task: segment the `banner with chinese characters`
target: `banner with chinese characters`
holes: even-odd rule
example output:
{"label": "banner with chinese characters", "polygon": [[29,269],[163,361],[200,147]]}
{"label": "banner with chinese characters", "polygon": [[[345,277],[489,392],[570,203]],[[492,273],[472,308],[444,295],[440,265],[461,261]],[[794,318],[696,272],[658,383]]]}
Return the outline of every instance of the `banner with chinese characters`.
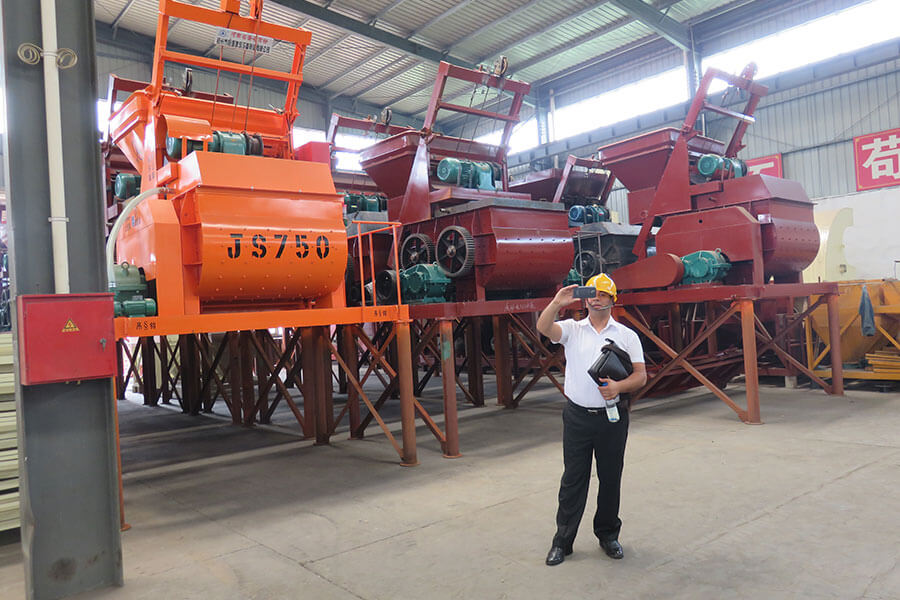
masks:
{"label": "banner with chinese characters", "polygon": [[854,163],[855,167],[857,191],[861,191],[885,187],[900,185],[900,128],[877,133],[854,137]]}
{"label": "banner with chinese characters", "polygon": [[215,45],[245,51],[249,51],[260,54],[270,54],[274,43],[273,38],[258,35],[230,29],[220,29],[217,33]]}
{"label": "banner with chinese characters", "polygon": [[782,155],[779,153],[771,155],[750,159],[745,161],[747,165],[749,174],[762,174],[782,178],[783,172]]}

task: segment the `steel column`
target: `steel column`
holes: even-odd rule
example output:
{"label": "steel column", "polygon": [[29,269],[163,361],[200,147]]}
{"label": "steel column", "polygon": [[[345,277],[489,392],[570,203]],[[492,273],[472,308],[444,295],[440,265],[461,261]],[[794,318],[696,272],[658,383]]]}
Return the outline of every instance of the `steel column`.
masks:
{"label": "steel column", "polygon": [[467,364],[468,386],[470,395],[474,400],[473,404],[477,406],[484,406],[484,379],[482,365],[482,317],[469,317],[466,332]]}
{"label": "steel column", "polygon": [[171,404],[172,390],[173,384],[169,367],[169,362],[168,355],[171,351],[166,336],[160,336],[159,345],[158,345],[160,360],[161,388],[161,402],[166,405]]}
{"label": "steel column", "polygon": [[756,327],[753,300],[743,298],[740,302],[742,341],[745,375],[746,397],[747,408],[745,420],[748,424],[761,424],[760,413],[756,334]]}
{"label": "steel column", "polygon": [[512,372],[511,368],[509,330],[509,324],[505,316],[498,315],[492,317],[494,334],[495,374],[497,387],[498,405],[502,405],[508,408],[513,408]]}
{"label": "steel column", "polygon": [[402,442],[402,448],[401,465],[406,466],[413,466],[418,464],[416,450],[415,415],[415,399],[413,390],[410,327],[409,322],[399,322],[395,324],[398,351],[397,370],[397,376],[399,380],[399,389],[401,412]]}
{"label": "steel column", "polygon": [[305,378],[314,378],[316,382],[315,387],[316,397],[312,400],[316,405],[316,445],[324,445],[329,443],[332,430],[332,422],[334,417],[332,387],[332,366],[331,353],[328,348],[329,330],[325,327],[314,327],[314,344],[313,356],[318,359],[315,365],[315,371],[303,373]]}
{"label": "steel column", "polygon": [[317,405],[315,400],[317,396],[315,372],[317,362],[314,355],[316,342],[314,328],[304,326],[301,330],[301,353],[300,358],[302,378],[302,391],[304,407],[304,431],[307,437],[315,435],[317,419]]}
{"label": "steel column", "polygon": [[460,458],[459,445],[457,403],[453,330],[454,320],[442,319],[440,323],[441,373],[443,388],[444,433],[446,440],[443,450],[444,458]]}
{"label": "steel column", "polygon": [[179,344],[179,350],[181,357],[181,379],[183,412],[195,416],[200,414],[202,403],[200,392],[201,383],[200,378],[201,371],[198,358],[197,341],[194,334],[180,335]]}
{"label": "steel column", "polygon": [[[264,375],[268,370],[268,365],[272,364],[267,352],[264,354],[257,351],[255,358],[255,368],[257,376],[257,390],[258,400],[257,407],[258,421],[261,423],[269,423],[268,409],[269,405],[268,396],[268,389],[266,385],[266,378]],[[252,334],[258,337],[261,332],[257,331]]]}
{"label": "steel column", "polygon": [[[252,425],[255,419],[256,408],[253,377],[253,350],[250,338],[251,332],[242,330],[238,335],[239,354],[240,366],[238,370],[239,376],[239,383],[237,387],[237,392],[242,410],[242,423],[246,426]],[[233,382],[232,387],[236,387]]]}
{"label": "steel column", "polygon": [[156,379],[156,364],[155,341],[154,337],[146,337],[139,340],[141,351],[142,386],[143,402],[144,406],[157,406],[159,392]]}
{"label": "steel column", "polygon": [[[341,355],[347,366],[347,371],[342,370],[346,377],[351,377],[358,380],[359,374],[357,344],[352,326],[343,326],[340,333],[341,351]],[[353,385],[347,385],[347,400],[350,434],[351,439],[357,439],[355,434],[361,422],[359,393]]]}
{"label": "steel column", "polygon": [[115,397],[119,400],[124,400],[126,391],[125,376],[124,359],[123,355],[126,351],[124,345],[125,344],[124,340],[117,340],[116,343],[117,365],[117,376],[115,380]]}
{"label": "steel column", "polygon": [[[19,455],[21,522],[26,596],[31,599],[58,598],[123,583],[115,436],[114,387],[108,378],[69,384],[16,386],[16,407],[19,418]],[[2,137],[4,169],[8,178],[9,240],[12,295],[54,292],[49,216],[49,172],[46,158],[47,150],[42,64],[28,65],[17,58],[17,48],[25,42],[42,46],[41,16],[38,2],[0,2],[2,25],[2,86],[5,91],[7,130]],[[61,145],[66,176],[65,195],[68,233],[70,290],[74,293],[102,292],[107,290],[104,267],[101,168],[96,127],[96,82],[93,2],[57,1],[58,46],[74,50],[79,62],[60,77],[62,134]],[[14,315],[14,332],[19,332]]]}
{"label": "steel column", "polygon": [[237,425],[241,424],[241,400],[242,396],[241,389],[241,364],[240,353],[239,332],[231,332],[228,336],[229,371],[230,387],[230,410],[232,417],[232,424]]}
{"label": "steel column", "polygon": [[835,395],[843,395],[843,368],[841,352],[841,336],[839,310],[839,299],[838,294],[828,294],[826,299],[827,305],[827,314],[831,349],[832,393]]}

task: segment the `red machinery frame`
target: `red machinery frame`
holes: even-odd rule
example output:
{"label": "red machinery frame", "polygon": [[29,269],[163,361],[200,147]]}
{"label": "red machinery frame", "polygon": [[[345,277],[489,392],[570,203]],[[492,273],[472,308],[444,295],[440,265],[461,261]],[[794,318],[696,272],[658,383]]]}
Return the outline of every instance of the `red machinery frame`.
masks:
{"label": "red machinery frame", "polygon": [[338,129],[350,129],[368,133],[390,136],[405,132],[412,128],[380,122],[370,118],[366,119],[346,116],[333,113],[329,125],[326,135],[326,142],[331,160],[332,172],[336,187],[342,191],[354,193],[377,193],[379,189],[367,174],[337,170],[336,152],[359,154],[360,150],[337,146]]}
{"label": "red machinery frame", "polygon": [[[620,294],[614,312],[615,317],[639,333],[644,340],[648,374],[648,380],[644,387],[633,395],[634,402],[648,396],[677,392],[701,384],[731,408],[744,423],[762,424],[759,391],[759,359],[768,352],[791,372],[802,373],[831,395],[843,395],[843,377],[841,365],[840,341],[829,349],[833,367],[830,384],[795,356],[789,342],[801,338],[800,328],[811,313],[823,304],[827,305],[829,330],[836,332],[840,329],[837,302],[837,283],[814,284],[771,284],[763,286],[713,286]],[[731,378],[742,372],[746,377],[746,408],[741,407],[722,390]],[[700,307],[704,317],[696,323],[698,327],[689,329],[680,307]],[[819,296],[816,301],[797,310],[794,299],[807,299],[810,294]],[[770,324],[781,322],[776,331]]]}
{"label": "red machinery frame", "polygon": [[[642,226],[632,251],[638,260],[611,273],[620,290],[616,315],[645,338],[649,381],[634,397],[679,391],[702,383],[748,423],[760,423],[758,379],[760,356],[781,363],[776,372],[802,373],[831,394],[843,394],[839,352],[831,354],[836,366],[830,385],[804,364],[798,327],[814,307],[797,309],[794,300],[820,294],[816,305],[827,302],[829,325],[837,326],[837,284],[801,284],[801,272],[815,256],[820,241],[813,217],[813,206],[798,183],[763,175],[737,176],[733,170],[723,168],[706,177],[697,166],[701,155],[712,154],[730,160],[743,148],[743,137],[767,88],[753,81],[756,66],[750,65],[738,76],[710,68],[704,76],[681,129],[666,128],[600,147],[600,164],[612,171],[628,190],[630,223]],[[731,265],[724,280],[680,286],[684,268],[681,257],[702,250],[723,252]],[[696,124],[704,109],[738,121],[728,144],[702,135]],[[717,78],[748,95],[741,113],[712,103],[707,98],[710,85]],[[747,408],[740,408],[721,388],[740,371],[746,375]],[[655,256],[647,253],[650,240],[655,240]]]}
{"label": "red machinery frame", "polygon": [[[447,257],[461,263],[448,269],[449,276],[455,279],[458,301],[486,301],[493,292],[530,289],[539,297],[552,294],[569,271],[573,250],[564,207],[547,202],[534,202],[530,195],[510,191],[506,159],[508,142],[517,121],[524,97],[530,89],[530,84],[505,79],[501,74],[455,66],[441,62],[422,131],[406,129],[376,143],[360,153],[361,164],[388,198],[388,218],[404,223],[404,236],[415,235],[426,238],[441,253],[443,235],[455,227],[460,240],[447,238]],[[439,134],[434,131],[435,122],[441,109],[503,122],[500,144],[496,145]],[[438,163],[445,158],[491,163],[500,169],[495,189],[476,189],[440,182],[432,175]],[[443,101],[444,90],[450,78],[512,93],[507,111],[492,111]]]}
{"label": "red machinery frame", "polygon": [[[778,283],[799,283],[801,270],[815,257],[819,240],[812,214],[812,205],[799,183],[763,175],[734,176],[725,170],[707,180],[696,181],[697,159],[703,154],[715,154],[732,160],[743,147],[742,140],[748,126],[755,121],[753,113],[768,88],[752,80],[756,68],[751,65],[738,76],[710,68],[704,76],[681,129],[666,128],[600,147],[600,162],[615,174],[628,190],[629,214],[631,222],[642,227],[632,252],[639,258],[637,262],[617,271],[617,282],[621,288],[635,290],[666,287],[678,283],[682,275],[677,258],[697,250],[722,249],[732,266],[724,283],[762,285],[772,278]],[[706,109],[738,121],[728,144],[703,136],[696,126],[700,113]],[[749,95],[742,113],[708,102],[707,95],[710,85],[716,78]],[[656,256],[648,256],[648,241],[655,240]],[[651,227],[661,227],[651,237]]]}

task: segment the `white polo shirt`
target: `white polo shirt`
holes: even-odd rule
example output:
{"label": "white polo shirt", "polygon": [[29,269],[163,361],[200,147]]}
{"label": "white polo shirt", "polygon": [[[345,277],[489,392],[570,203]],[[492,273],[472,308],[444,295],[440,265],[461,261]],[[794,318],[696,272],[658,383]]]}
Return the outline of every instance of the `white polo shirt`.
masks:
{"label": "white polo shirt", "polygon": [[588,316],[581,320],[567,319],[557,323],[562,329],[561,343],[565,349],[566,365],[564,390],[567,397],[575,403],[586,408],[600,408],[613,405],[619,400],[618,396],[610,401],[605,401],[596,383],[588,374],[588,370],[600,355],[609,338],[628,353],[632,363],[644,363],[643,351],[638,335],[632,330],[610,317],[606,327],[599,333],[591,324]]}

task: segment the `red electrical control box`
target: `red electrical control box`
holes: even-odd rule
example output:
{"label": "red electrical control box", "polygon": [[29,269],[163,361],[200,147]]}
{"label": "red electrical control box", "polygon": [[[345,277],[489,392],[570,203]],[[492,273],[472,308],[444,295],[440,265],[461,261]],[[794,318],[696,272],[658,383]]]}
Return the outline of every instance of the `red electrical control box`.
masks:
{"label": "red electrical control box", "polygon": [[30,385],[113,377],[116,373],[117,364],[114,320],[113,295],[105,293],[86,294],[23,295],[16,297],[20,378],[22,385]]}

